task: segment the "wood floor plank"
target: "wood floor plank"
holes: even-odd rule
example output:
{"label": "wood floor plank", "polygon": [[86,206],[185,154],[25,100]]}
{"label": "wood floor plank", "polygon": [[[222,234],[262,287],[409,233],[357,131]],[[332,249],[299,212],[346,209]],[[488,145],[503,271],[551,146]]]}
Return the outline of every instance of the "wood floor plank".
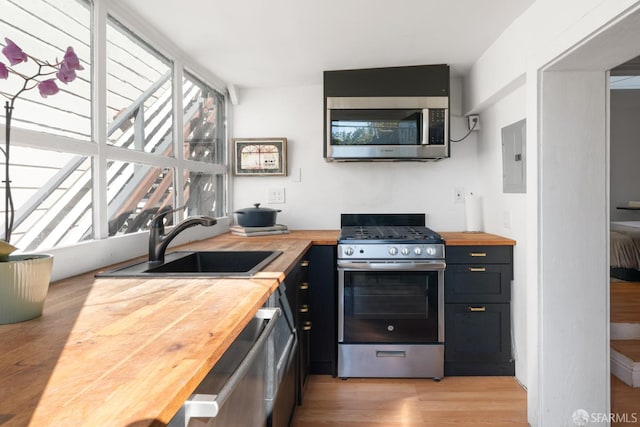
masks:
{"label": "wood floor plank", "polygon": [[[610,286],[610,322],[615,323],[640,323],[640,282],[629,282],[611,281]],[[613,375],[611,375],[611,412],[628,421],[615,421],[610,424],[615,427],[622,426],[640,425],[640,388],[632,388]],[[611,347],[630,358],[636,362],[640,361],[640,340],[611,340]]]}
{"label": "wood floor plank", "polygon": [[439,382],[428,379],[353,379],[343,380],[326,376],[312,376],[308,379],[303,406],[297,408],[293,426],[298,427],[369,427],[472,426],[514,427],[527,425],[526,404],[526,392],[515,379],[508,377],[447,377]]}
{"label": "wood floor plank", "polygon": [[640,323],[640,310],[637,309],[640,307],[640,283],[636,282],[624,282],[612,281],[610,284],[610,321],[614,323]]}
{"label": "wood floor plank", "polygon": [[[640,425],[640,388],[633,388],[629,386],[616,377],[611,374],[611,409],[613,414],[618,414],[622,417],[626,416],[627,421],[613,422],[611,423],[612,427],[625,426],[636,426]],[[634,413],[636,418],[635,423],[633,419]]]}
{"label": "wood floor plank", "polygon": [[640,340],[611,340],[611,347],[620,353],[626,356],[630,359],[636,363],[640,363]]}

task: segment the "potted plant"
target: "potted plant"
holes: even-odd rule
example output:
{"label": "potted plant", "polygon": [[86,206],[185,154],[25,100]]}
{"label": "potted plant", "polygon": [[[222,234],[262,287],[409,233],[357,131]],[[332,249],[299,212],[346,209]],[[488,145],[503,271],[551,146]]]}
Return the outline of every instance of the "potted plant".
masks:
{"label": "potted plant", "polygon": [[[32,254],[10,255],[16,248],[10,244],[15,212],[11,192],[11,182],[9,174],[10,154],[11,119],[15,102],[22,93],[37,88],[43,99],[60,91],[56,81],[66,84],[76,79],[76,71],[83,69],[72,47],[68,47],[62,60],[53,62],[45,61],[27,54],[10,39],[5,38],[5,45],[2,52],[8,63],[0,61],[0,80],[17,79],[18,89],[12,93],[5,92],[0,83],[0,95],[5,98],[5,140],[4,149],[0,148],[5,158],[5,174],[4,178],[5,196],[5,221],[4,240],[0,240],[0,324],[19,322],[41,316],[49,285],[53,260],[50,254]],[[16,68],[18,65],[23,68],[31,64],[31,71]]]}

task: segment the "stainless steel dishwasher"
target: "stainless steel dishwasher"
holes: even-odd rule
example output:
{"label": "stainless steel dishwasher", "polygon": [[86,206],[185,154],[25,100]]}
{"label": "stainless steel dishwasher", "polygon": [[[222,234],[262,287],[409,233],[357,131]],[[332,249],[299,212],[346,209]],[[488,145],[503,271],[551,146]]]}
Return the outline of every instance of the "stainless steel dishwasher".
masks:
{"label": "stainless steel dishwasher", "polygon": [[279,308],[281,312],[268,345],[267,358],[266,398],[265,396],[268,423],[268,427],[279,427],[288,426],[293,415],[293,411],[296,405],[296,375],[297,367],[296,363],[298,339],[296,333],[294,315],[288,302],[286,285],[283,281],[269,298],[265,306],[272,308]]}
{"label": "stainless steel dishwasher", "polygon": [[269,344],[273,339],[273,331],[281,314],[280,308],[262,308],[256,315],[221,358],[170,422],[169,427],[258,427],[266,425],[267,413],[265,397],[267,392],[267,359]]}

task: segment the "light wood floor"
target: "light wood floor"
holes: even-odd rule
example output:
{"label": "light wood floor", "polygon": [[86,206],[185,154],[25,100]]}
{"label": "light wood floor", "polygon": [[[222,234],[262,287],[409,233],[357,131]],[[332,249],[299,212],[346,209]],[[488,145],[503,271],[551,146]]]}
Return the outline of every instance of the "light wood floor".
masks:
{"label": "light wood floor", "polygon": [[[620,380],[616,377],[612,375],[611,378],[611,409],[612,413],[621,415],[626,414],[629,421],[629,423],[621,422],[612,422],[612,427],[625,426],[636,426],[640,425],[640,388],[632,388]],[[632,414],[635,414],[639,420],[636,422],[632,422]]]}
{"label": "light wood floor", "polygon": [[636,323],[640,322],[640,293],[640,283],[636,282],[624,282],[612,281],[610,285],[610,321],[613,323]]}
{"label": "light wood floor", "polygon": [[[610,285],[610,301],[611,305],[610,314],[610,321],[613,323],[640,323],[640,283],[634,282],[628,282],[612,281]],[[611,409],[614,414],[635,414],[640,416],[640,388],[632,388],[614,376],[612,374],[611,385]],[[635,361],[640,361],[640,340],[614,340],[611,344],[613,348],[629,357]],[[640,422],[631,424],[619,423],[612,423],[612,426],[640,425]]]}
{"label": "light wood floor", "polygon": [[359,427],[478,426],[512,427],[527,426],[526,392],[513,377],[445,377],[439,383],[429,379],[353,379],[343,380],[326,376],[309,376],[305,392],[303,405],[296,409],[293,427]]}
{"label": "light wood floor", "polygon": [[[526,401],[526,391],[511,377],[445,377],[439,384],[431,380],[401,379],[350,379],[345,381],[327,376],[311,376],[308,380],[303,405],[298,407],[294,418],[293,427],[372,427],[463,426],[505,427],[527,426]],[[629,423],[613,422],[611,427],[636,426],[640,423],[632,423],[631,415],[635,414],[640,417],[640,388],[631,388],[615,377],[611,375],[612,412],[616,414],[628,414]]]}
{"label": "light wood floor", "polygon": [[625,339],[625,340],[610,340],[611,347],[620,353],[623,354],[634,362],[636,363],[640,363],[640,340]]}

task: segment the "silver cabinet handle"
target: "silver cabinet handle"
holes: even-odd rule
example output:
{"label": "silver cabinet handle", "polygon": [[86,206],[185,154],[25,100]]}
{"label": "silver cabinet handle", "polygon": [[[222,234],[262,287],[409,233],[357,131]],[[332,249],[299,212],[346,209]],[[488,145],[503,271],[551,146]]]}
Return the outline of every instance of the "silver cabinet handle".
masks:
{"label": "silver cabinet handle", "polygon": [[391,351],[377,350],[376,353],[376,357],[406,357],[406,352],[404,351]]}

